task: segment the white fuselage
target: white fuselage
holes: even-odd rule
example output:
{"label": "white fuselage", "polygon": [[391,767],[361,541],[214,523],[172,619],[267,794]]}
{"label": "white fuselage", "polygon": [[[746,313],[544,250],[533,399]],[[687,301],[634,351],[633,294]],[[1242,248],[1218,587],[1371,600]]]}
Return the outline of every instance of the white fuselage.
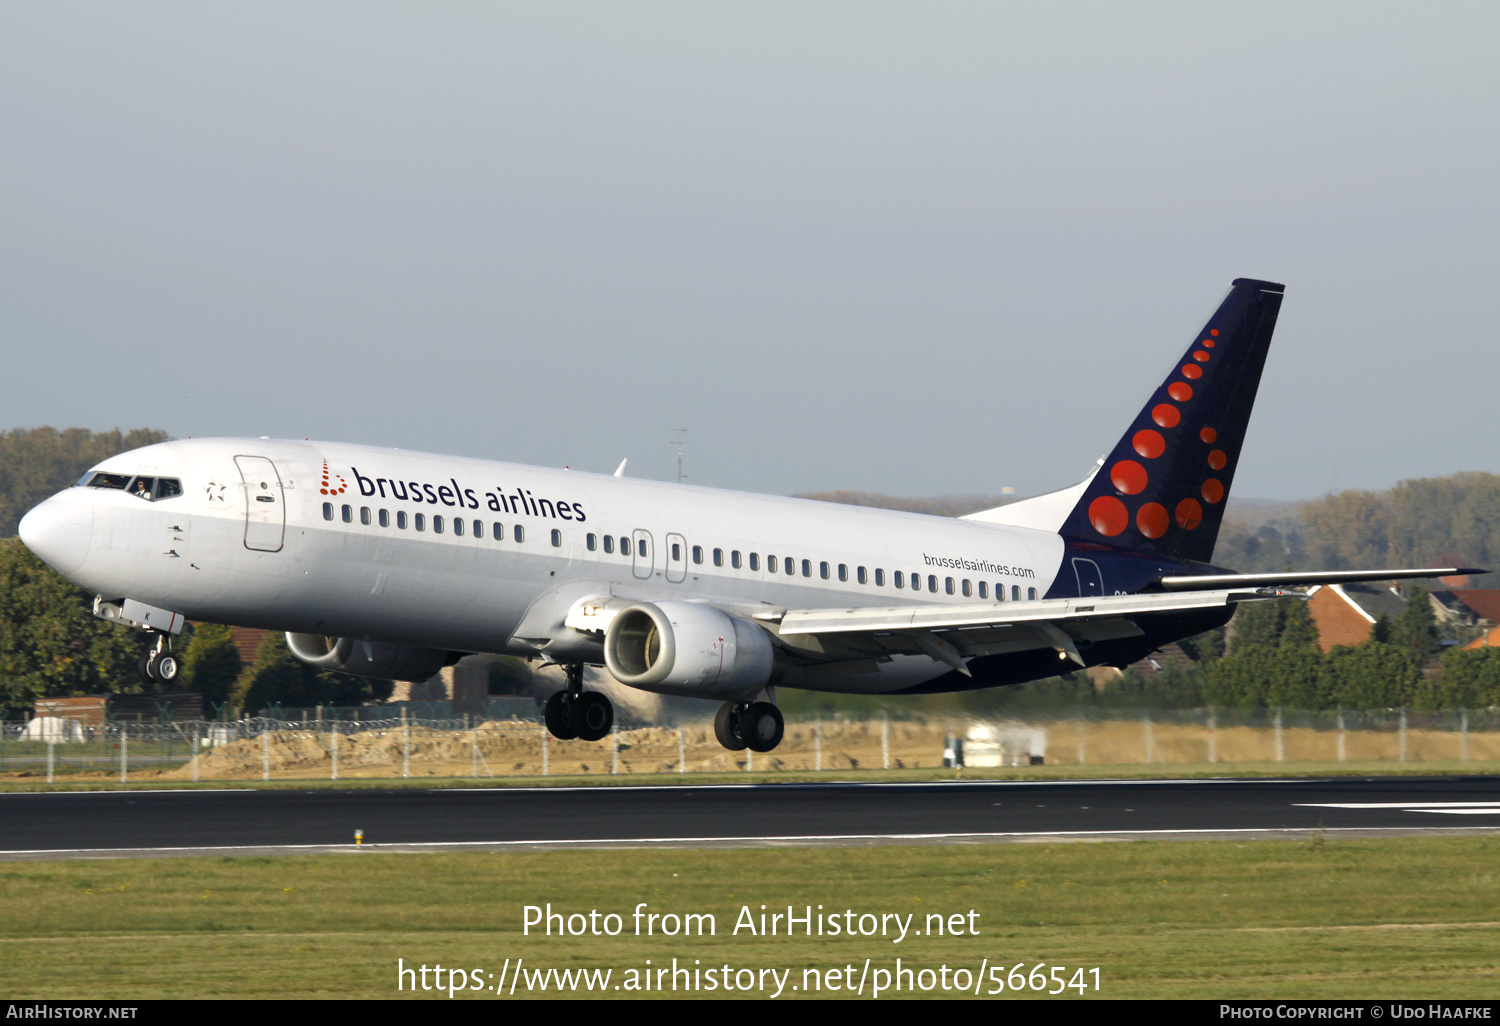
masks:
{"label": "white fuselage", "polygon": [[[75,582],[107,598],[130,598],[208,622],[403,643],[455,651],[534,655],[568,646],[561,622],[575,603],[590,596],[702,602],[745,617],[767,609],[973,603],[977,596],[1027,599],[1047,594],[1063,560],[1063,541],[1057,534],[935,517],[569,471],[343,444],[244,439],[202,439],[160,444],[113,457],[95,470],[179,479],[184,494],[150,502],[123,491],[75,486],[38,507],[52,542],[33,547]],[[838,686],[839,690],[890,691],[947,671],[927,657],[910,657]]]}

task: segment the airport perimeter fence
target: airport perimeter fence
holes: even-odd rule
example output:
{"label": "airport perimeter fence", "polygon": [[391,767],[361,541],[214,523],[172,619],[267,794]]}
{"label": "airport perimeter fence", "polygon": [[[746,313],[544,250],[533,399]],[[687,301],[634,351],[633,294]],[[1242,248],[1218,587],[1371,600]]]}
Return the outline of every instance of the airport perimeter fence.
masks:
{"label": "airport perimeter fence", "polygon": [[1088,710],[1028,715],[1023,718],[940,717],[796,718],[787,721],[784,740],[772,753],[730,752],[718,745],[710,720],[618,728],[598,743],[553,739],[538,719],[421,718],[194,721],[162,723],[116,722],[91,726],[57,717],[0,725],[0,776],[172,781],[575,776],[627,774],[828,771],[1053,765],[1075,766],[1373,762],[1500,764],[1500,710],[1312,712],[1288,710]]}

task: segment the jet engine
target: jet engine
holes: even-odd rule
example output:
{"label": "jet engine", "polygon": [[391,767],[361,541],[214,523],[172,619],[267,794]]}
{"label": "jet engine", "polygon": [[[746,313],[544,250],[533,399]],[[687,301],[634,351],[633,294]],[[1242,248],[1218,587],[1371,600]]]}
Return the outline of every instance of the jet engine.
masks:
{"label": "jet engine", "polygon": [[744,701],[751,699],[769,682],[774,668],[774,651],[770,634],[757,624],[707,606],[682,601],[634,604],[619,612],[610,623],[604,638],[605,661],[610,673],[621,683],[644,690],[671,695]]}
{"label": "jet engine", "polygon": [[310,665],[363,677],[418,681],[430,678],[449,662],[450,652],[410,645],[287,632],[286,637],[288,646],[294,656]]}

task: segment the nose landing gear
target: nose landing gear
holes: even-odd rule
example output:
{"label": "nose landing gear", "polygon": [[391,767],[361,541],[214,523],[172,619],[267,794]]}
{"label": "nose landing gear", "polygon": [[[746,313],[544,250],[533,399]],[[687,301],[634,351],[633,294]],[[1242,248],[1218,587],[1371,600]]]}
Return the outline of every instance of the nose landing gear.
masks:
{"label": "nose landing gear", "polygon": [[769,702],[742,703],[726,702],[720,708],[715,718],[715,735],[721,745],[732,752],[748,748],[754,752],[769,752],[778,746],[784,735],[784,720],[777,706]]}
{"label": "nose landing gear", "polygon": [[544,721],[549,732],[560,740],[580,739],[587,741],[598,741],[608,735],[613,725],[613,707],[607,696],[597,692],[582,692],[583,665],[570,663],[566,668],[568,684],[564,690],[554,693],[547,701],[544,710]]}
{"label": "nose landing gear", "polygon": [[180,663],[166,646],[167,642],[166,635],[158,634],[155,648],[142,653],[138,666],[140,676],[143,682],[149,684],[170,683],[176,680],[180,671]]}

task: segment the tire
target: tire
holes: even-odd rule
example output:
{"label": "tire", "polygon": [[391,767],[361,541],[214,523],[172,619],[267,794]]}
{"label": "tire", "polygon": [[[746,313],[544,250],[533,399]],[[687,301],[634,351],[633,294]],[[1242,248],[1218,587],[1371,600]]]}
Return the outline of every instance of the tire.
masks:
{"label": "tire", "polygon": [[177,659],[171,653],[162,653],[156,661],[155,670],[158,679],[163,683],[170,683],[176,679],[180,671],[180,665]]}
{"label": "tire", "polygon": [[139,675],[143,682],[149,684],[159,683],[155,673],[155,652],[149,650],[142,652],[138,665]]}
{"label": "tire", "polygon": [[544,722],[549,732],[560,740],[571,740],[577,738],[577,732],[572,723],[571,710],[564,691],[554,692],[547,701],[544,708]]}
{"label": "tire", "polygon": [[778,708],[773,704],[766,702],[759,702],[751,705],[742,718],[747,746],[754,752],[770,752],[778,746],[784,735],[784,720]]}
{"label": "tire", "polygon": [[735,704],[726,702],[720,708],[715,717],[714,725],[716,738],[723,747],[731,751],[741,751],[747,747],[746,741],[739,737],[735,729],[737,718]]}
{"label": "tire", "polygon": [[576,724],[578,738],[587,741],[598,741],[608,735],[613,725],[614,715],[612,704],[606,695],[596,692],[585,692],[573,705],[573,720]]}

